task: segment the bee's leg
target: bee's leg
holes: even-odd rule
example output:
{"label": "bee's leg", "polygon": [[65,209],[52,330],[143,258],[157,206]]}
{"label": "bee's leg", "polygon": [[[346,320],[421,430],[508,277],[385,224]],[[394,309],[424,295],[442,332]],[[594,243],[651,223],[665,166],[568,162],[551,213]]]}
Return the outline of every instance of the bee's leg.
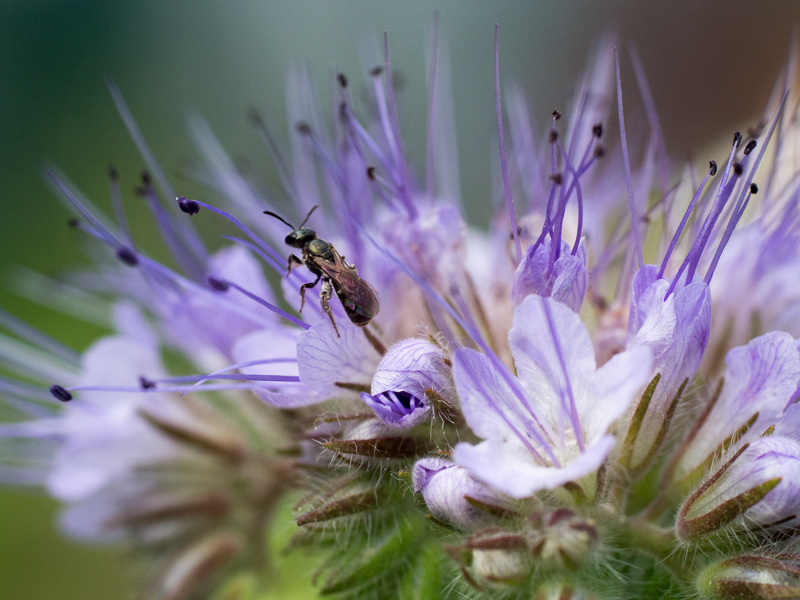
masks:
{"label": "bee's leg", "polygon": [[311,289],[315,287],[321,278],[320,274],[315,281],[306,283],[301,285],[300,288],[301,302],[301,306],[299,311],[301,314],[305,303],[305,294],[307,289]]}
{"label": "bee's leg", "polygon": [[293,254],[290,254],[288,258],[287,267],[287,276],[289,275],[294,267],[295,266],[304,265],[303,261],[297,257]]}
{"label": "bee's leg", "polygon": [[338,330],[329,302],[333,294],[333,287],[329,279],[327,277],[323,279],[320,294],[320,300],[322,308],[329,317],[333,325],[335,331],[338,337],[341,337]]}

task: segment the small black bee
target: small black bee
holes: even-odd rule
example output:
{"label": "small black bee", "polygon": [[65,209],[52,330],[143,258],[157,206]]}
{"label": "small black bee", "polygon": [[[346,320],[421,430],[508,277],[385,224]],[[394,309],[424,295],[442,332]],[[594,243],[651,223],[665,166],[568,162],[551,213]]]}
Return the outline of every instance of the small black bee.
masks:
{"label": "small black bee", "polygon": [[314,288],[321,280],[320,302],[324,311],[329,317],[338,336],[339,332],[329,303],[334,291],[341,302],[350,321],[357,326],[364,327],[378,314],[380,307],[377,293],[370,284],[358,276],[355,265],[346,263],[331,244],[319,238],[313,229],[303,227],[318,206],[313,206],[298,229],[271,210],[263,213],[274,217],[294,230],[286,236],[285,242],[289,247],[301,249],[303,256],[302,260],[293,254],[288,256],[287,273],[291,273],[293,266],[304,265],[318,278],[313,282],[306,283],[300,286],[301,304],[300,312],[304,306],[306,290]]}

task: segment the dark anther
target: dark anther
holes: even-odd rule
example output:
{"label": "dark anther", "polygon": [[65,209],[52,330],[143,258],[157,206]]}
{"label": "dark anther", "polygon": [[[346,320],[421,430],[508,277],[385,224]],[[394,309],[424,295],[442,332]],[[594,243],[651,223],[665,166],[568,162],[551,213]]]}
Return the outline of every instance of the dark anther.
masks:
{"label": "dark anther", "polygon": [[223,280],[208,276],[207,281],[209,286],[216,291],[222,292],[226,292],[229,288],[229,284]]}
{"label": "dark anther", "polygon": [[716,175],[718,168],[716,161],[712,160],[709,161],[710,175],[712,177]]}
{"label": "dark anther", "polygon": [[375,176],[375,172],[376,170],[374,166],[369,166],[366,171],[367,176],[370,181],[375,181],[376,177]]}
{"label": "dark anther", "polygon": [[602,122],[594,125],[592,129],[593,135],[599,139],[602,135],[603,131],[603,126]]}
{"label": "dark anther", "polygon": [[119,178],[119,174],[115,166],[113,165],[109,165],[108,170],[109,177],[113,180],[117,180]]}
{"label": "dark anther", "polygon": [[560,119],[562,115],[558,110],[554,110],[552,113],[552,115],[555,120],[559,120]]}
{"label": "dark anther", "polygon": [[604,156],[605,152],[605,150],[603,146],[599,145],[595,147],[594,153],[594,157],[596,158],[600,158]]}
{"label": "dark anther", "polygon": [[758,187],[756,183],[751,183],[750,188],[750,193],[754,195],[758,193]]}
{"label": "dark anther", "polygon": [[738,148],[740,144],[742,138],[742,134],[739,132],[735,132],[734,136],[733,145]]}
{"label": "dark anther", "polygon": [[200,209],[199,205],[196,201],[187,199],[181,195],[177,200],[181,211],[187,214],[192,215],[199,213]]}
{"label": "dark anther", "polygon": [[552,174],[550,177],[551,181],[552,181],[558,185],[562,183],[563,179],[562,175],[559,171],[558,173]]}
{"label": "dark anther", "polygon": [[143,171],[141,175],[143,183],[147,186],[149,186],[150,185],[152,180],[150,175],[148,171]]}
{"label": "dark anther", "polygon": [[157,383],[153,381],[148,379],[143,376],[139,376],[139,381],[141,388],[146,390],[155,388]]}
{"label": "dark anther", "polygon": [[383,67],[381,66],[376,66],[369,71],[369,74],[374,77],[380,76],[381,75],[383,71]]}
{"label": "dark anther", "polygon": [[76,218],[72,218],[68,220],[68,226],[72,228],[79,228],[81,224],[80,220]]}
{"label": "dark anther", "polygon": [[337,76],[337,80],[339,84],[342,88],[346,88],[348,84],[348,81],[346,76],[342,73],[338,73]]}
{"label": "dark anther", "polygon": [[557,141],[558,137],[558,132],[554,129],[550,131],[549,138],[549,143],[553,143]]}
{"label": "dark anther", "polygon": [[747,155],[752,152],[752,150],[756,148],[757,144],[757,140],[753,139],[752,139],[747,142],[747,143],[743,151],[744,155]]}
{"label": "dark anther", "polygon": [[296,129],[299,133],[303,135],[307,135],[311,134],[311,128],[309,124],[305,122],[298,122],[296,125]]}
{"label": "dark anther", "polygon": [[135,254],[134,254],[132,250],[123,246],[118,248],[117,252],[117,256],[121,261],[129,266],[134,267],[138,265],[139,261]]}
{"label": "dark anther", "polygon": [[743,168],[741,164],[742,163],[736,162],[733,164],[733,168],[735,175],[740,176],[743,172]]}
{"label": "dark anther", "polygon": [[59,385],[52,385],[50,388],[50,393],[57,399],[62,402],[67,402],[73,399],[72,394],[63,387]]}

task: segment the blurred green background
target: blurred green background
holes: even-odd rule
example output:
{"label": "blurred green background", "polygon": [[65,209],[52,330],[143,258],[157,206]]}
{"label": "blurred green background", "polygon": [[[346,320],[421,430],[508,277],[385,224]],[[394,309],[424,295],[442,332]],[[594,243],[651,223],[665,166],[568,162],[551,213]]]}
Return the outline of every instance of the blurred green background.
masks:
{"label": "blurred green background", "polygon": [[[0,0],[0,267],[3,275],[19,264],[51,275],[81,260],[76,234],[65,226],[68,215],[41,180],[42,165],[55,162],[95,203],[108,208],[106,166],[117,165],[136,236],[157,256],[150,220],[131,192],[144,165],[120,122],[103,82],[105,73],[114,76],[144,133],[180,194],[199,197],[203,189],[178,174],[193,153],[183,122],[188,110],[200,110],[234,157],[243,156],[260,173],[271,174],[260,140],[246,118],[248,107],[259,107],[284,141],[288,137],[284,100],[286,64],[304,60],[324,92],[333,72],[360,73],[358,50],[363,42],[388,30],[393,65],[405,75],[401,119],[410,156],[424,157],[426,49],[435,10],[449,46],[462,187],[469,220],[480,225],[489,213],[491,152],[496,145],[493,76],[493,25],[500,24],[502,80],[521,83],[538,115],[565,106],[593,43],[606,31],[617,31],[620,41],[636,43],[648,74],[670,152],[678,157],[755,121],[786,54],[793,26],[800,23],[800,4],[796,0],[751,2],[686,0],[666,2],[574,0],[559,2],[365,0],[212,1],[208,0],[116,2],[53,0]],[[133,577],[120,550],[84,547],[62,539],[56,531],[56,506],[40,494],[16,490],[0,492],[0,598],[15,600],[86,600],[128,597]],[[4,278],[0,282],[0,305],[80,349],[98,333],[15,296]],[[627,56],[623,56],[627,114],[635,115],[640,103]]]}

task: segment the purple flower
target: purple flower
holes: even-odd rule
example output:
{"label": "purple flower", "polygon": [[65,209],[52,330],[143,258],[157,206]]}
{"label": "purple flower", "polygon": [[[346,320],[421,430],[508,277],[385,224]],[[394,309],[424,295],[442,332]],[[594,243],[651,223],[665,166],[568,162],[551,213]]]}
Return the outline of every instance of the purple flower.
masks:
{"label": "purple flower", "polygon": [[453,396],[450,369],[446,364],[444,353],[440,347],[427,340],[409,339],[394,345],[383,358],[378,366],[372,381],[370,394],[361,393],[362,400],[372,409],[383,422],[391,426],[403,429],[412,427],[426,420],[430,409],[429,397],[433,395],[446,404],[453,403]]}
{"label": "purple flower", "polygon": [[[514,378],[501,364],[471,349],[457,349],[454,359],[454,377],[463,412],[470,427],[484,441],[476,445],[461,443],[456,446],[453,459],[480,480],[511,497],[525,498],[540,490],[556,488],[570,481],[578,482],[598,469],[605,461],[615,444],[615,438],[607,433],[614,421],[624,413],[651,376],[651,352],[645,347],[635,347],[617,355],[600,368],[596,367],[591,338],[577,314],[565,305],[548,298],[529,296],[517,307],[509,339],[519,379]],[[589,497],[595,493],[594,485],[584,481],[585,491]]]}
{"label": "purple flower", "polygon": [[633,293],[628,324],[628,347],[639,345],[650,347],[653,354],[653,373],[660,376],[631,451],[630,464],[634,470],[651,460],[658,448],[655,441],[662,439],[661,430],[669,425],[665,420],[666,415],[671,414],[671,405],[679,399],[678,395],[687,381],[692,379],[700,365],[709,336],[711,317],[711,302],[708,287],[703,281],[691,283],[675,293],[667,294],[670,284],[669,280],[657,278],[657,266],[647,265],[636,273],[633,282]]}
{"label": "purple flower", "polygon": [[731,350],[726,357],[727,368],[721,393],[682,447],[672,475],[673,481],[679,481],[689,476],[714,457],[721,445],[737,441],[747,441],[759,436],[770,426],[779,424],[786,415],[795,415],[795,410],[787,411],[788,405],[800,382],[800,355],[791,336],[785,333],[772,332],[754,339],[746,345]]}

